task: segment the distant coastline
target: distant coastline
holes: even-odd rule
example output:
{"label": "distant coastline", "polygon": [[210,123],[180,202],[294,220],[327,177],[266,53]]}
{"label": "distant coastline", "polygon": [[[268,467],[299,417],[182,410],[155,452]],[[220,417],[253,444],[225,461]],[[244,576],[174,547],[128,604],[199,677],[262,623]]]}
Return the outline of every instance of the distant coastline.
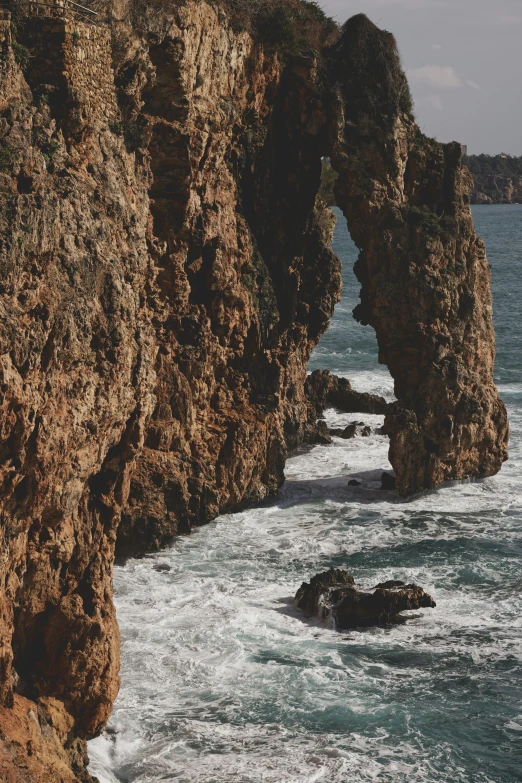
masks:
{"label": "distant coastline", "polygon": [[471,204],[511,204],[522,203],[522,157],[516,157],[503,154],[493,156],[483,155],[464,156],[463,161],[471,173],[474,181],[474,188],[471,194]]}
{"label": "distant coastline", "polygon": [[[470,194],[470,200],[473,205],[496,204],[517,204],[522,203],[522,157],[516,157],[503,154],[492,156],[482,154],[464,156],[463,161],[473,176],[474,186]],[[335,206],[334,186],[337,175],[331,166],[329,160],[325,158],[322,163],[322,177],[320,194],[329,206]]]}

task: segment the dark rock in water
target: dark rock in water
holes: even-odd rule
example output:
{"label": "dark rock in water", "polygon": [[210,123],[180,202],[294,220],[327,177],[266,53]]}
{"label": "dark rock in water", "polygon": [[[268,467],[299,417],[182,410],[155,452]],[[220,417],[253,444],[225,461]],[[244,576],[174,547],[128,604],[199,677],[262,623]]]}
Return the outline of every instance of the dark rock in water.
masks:
{"label": "dark rock in water", "polygon": [[388,473],[383,472],[381,479],[381,490],[396,490],[396,481],[395,477]]}
{"label": "dark rock in water", "polygon": [[316,370],[306,379],[305,392],[309,400],[316,408],[318,416],[329,405],[345,412],[352,413],[386,414],[388,407],[385,399],[379,396],[366,393],[357,392],[352,389],[349,381],[331,374],[328,370]]}
{"label": "dark rock in water", "polygon": [[358,434],[366,436],[371,434],[371,428],[364,425],[364,422],[352,422],[343,429],[338,428],[329,430],[330,435],[346,439],[352,439]]}
{"label": "dark rock in water", "polygon": [[380,435],[385,435],[387,434],[384,426],[377,428],[374,431],[375,434]]}
{"label": "dark rock in water", "polygon": [[317,616],[319,611],[319,601],[322,594],[331,588],[347,587],[354,589],[355,582],[353,577],[349,575],[346,571],[338,569],[330,569],[311,578],[310,583],[303,583],[297,592],[295,598],[296,605],[308,616]]}
{"label": "dark rock in water", "polygon": [[169,564],[165,563],[158,563],[160,564],[155,564],[153,567],[154,570],[158,572],[167,572],[171,570],[171,566]]}
{"label": "dark rock in water", "polygon": [[319,420],[317,422],[315,432],[312,440],[313,444],[328,445],[332,443],[331,435],[328,430],[326,422]]}
{"label": "dark rock in water", "polygon": [[348,482],[349,487],[350,486],[360,486],[361,484],[361,482],[357,480],[353,479]]}
{"label": "dark rock in water", "polygon": [[322,621],[333,622],[337,630],[386,624],[396,620],[401,611],[423,608],[434,608],[436,604],[432,597],[419,586],[394,580],[382,583],[370,589],[365,589],[356,585],[354,579],[345,570],[331,569],[315,576],[307,583],[303,583],[297,592],[295,599],[296,605],[309,617],[315,617]]}
{"label": "dark rock in water", "polygon": [[388,580],[388,581],[380,583],[372,589],[392,589],[398,587],[403,587],[405,583],[401,581],[395,580]]}

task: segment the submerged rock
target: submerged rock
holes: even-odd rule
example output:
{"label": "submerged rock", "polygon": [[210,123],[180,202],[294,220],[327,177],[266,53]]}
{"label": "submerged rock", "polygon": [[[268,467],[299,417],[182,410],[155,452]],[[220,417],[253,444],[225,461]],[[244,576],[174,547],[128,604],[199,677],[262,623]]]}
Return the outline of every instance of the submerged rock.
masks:
{"label": "submerged rock", "polygon": [[432,597],[417,585],[391,580],[368,589],[357,586],[353,577],[343,570],[332,569],[312,577],[309,583],[304,582],[296,593],[295,604],[309,617],[313,617],[326,622],[333,622],[337,630],[386,624],[397,620],[397,616],[403,611],[422,608],[434,608],[436,604]]}
{"label": "submerged rock", "polygon": [[314,434],[314,435],[311,439],[311,443],[322,445],[330,445],[332,442],[331,434],[328,429],[326,422],[318,420]]}

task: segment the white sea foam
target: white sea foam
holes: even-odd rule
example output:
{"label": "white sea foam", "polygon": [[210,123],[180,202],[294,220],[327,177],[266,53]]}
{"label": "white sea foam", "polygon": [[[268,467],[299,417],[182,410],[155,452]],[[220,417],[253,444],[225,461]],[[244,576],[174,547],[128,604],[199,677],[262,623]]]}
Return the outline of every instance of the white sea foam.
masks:
{"label": "white sea foam", "polygon": [[[484,771],[475,771],[473,779],[462,770],[446,737],[434,744],[412,723],[416,699],[434,701],[434,690],[453,676],[477,682],[488,678],[488,667],[522,663],[522,626],[512,603],[520,590],[516,572],[500,591],[493,563],[468,564],[468,541],[521,541],[514,519],[504,518],[497,502],[513,503],[500,479],[448,488],[406,503],[393,494],[380,491],[378,470],[388,466],[386,437],[373,436],[316,448],[289,461],[289,480],[276,502],[222,519],[175,543],[165,552],[117,567],[115,577],[118,614],[122,631],[123,687],[110,725],[112,733],[91,742],[92,770],[105,783],[124,780],[142,783],[164,780],[235,783],[241,781],[411,781],[444,781],[448,779],[497,783]],[[366,585],[392,577],[420,583],[437,597],[437,610],[420,612],[406,625],[357,631],[342,636],[315,622],[303,622],[291,599],[301,581],[332,562],[347,566]],[[347,488],[347,475],[362,476],[362,487]],[[332,424],[344,423],[345,417],[330,411],[326,415]],[[420,557],[417,549],[431,545],[434,556]],[[159,562],[170,564],[171,571],[158,572],[152,567]],[[442,687],[442,699],[451,704],[451,692]],[[514,731],[515,722],[503,722],[505,732]],[[405,721],[398,744],[396,724]],[[391,705],[403,703],[397,716]],[[446,546],[452,555],[439,557]]]}
{"label": "white sea foam", "polygon": [[[502,387],[508,401],[512,432],[509,461],[499,476],[478,482],[461,483],[406,500],[379,488],[382,470],[389,470],[387,437],[374,434],[315,448],[288,461],[285,484],[279,496],[264,506],[222,518],[175,542],[165,551],[115,567],[115,596],[122,637],[122,687],[107,733],[90,743],[91,769],[103,783],[159,783],[313,783],[518,783],[522,778],[520,751],[522,675],[521,580],[522,532],[522,417],[515,401],[522,386],[519,376]],[[420,584],[436,598],[437,608],[413,613],[407,624],[339,634],[318,622],[305,621],[292,603],[300,582],[331,566],[347,568],[361,584],[371,586],[391,577]],[[346,339],[340,327],[320,359],[330,358],[329,368],[349,377],[354,388],[392,398],[392,380],[386,372],[361,354],[364,339],[355,334],[351,355],[334,341]],[[378,428],[383,417],[328,412],[324,414],[329,427],[341,427],[357,419]],[[159,563],[170,565],[170,572],[153,569]],[[350,478],[359,478],[360,486],[348,486]],[[510,364],[502,352],[498,363]],[[343,303],[347,314],[354,303]]]}

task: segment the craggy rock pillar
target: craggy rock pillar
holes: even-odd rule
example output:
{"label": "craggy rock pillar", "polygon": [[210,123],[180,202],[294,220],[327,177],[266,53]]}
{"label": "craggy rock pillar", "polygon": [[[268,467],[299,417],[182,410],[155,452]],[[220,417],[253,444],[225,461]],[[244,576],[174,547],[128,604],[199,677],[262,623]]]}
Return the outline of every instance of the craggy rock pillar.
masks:
{"label": "craggy rock pillar", "polygon": [[384,423],[391,440],[390,459],[396,473],[398,490],[403,496],[440,485],[445,480],[494,475],[507,458],[508,423],[504,404],[499,400],[493,377],[495,350],[489,268],[483,242],[475,234],[468,198],[469,174],[461,164],[461,148],[457,143],[443,145],[425,137],[414,122],[409,91],[392,35],[375,27],[363,14],[348,20],[331,56],[331,149],[332,163],[339,175],[335,190],[336,200],[346,216],[353,239],[362,251],[354,269],[362,285],[361,302],[353,313],[359,322],[373,326],[377,333],[380,363],[387,365],[394,380],[396,399]]}

